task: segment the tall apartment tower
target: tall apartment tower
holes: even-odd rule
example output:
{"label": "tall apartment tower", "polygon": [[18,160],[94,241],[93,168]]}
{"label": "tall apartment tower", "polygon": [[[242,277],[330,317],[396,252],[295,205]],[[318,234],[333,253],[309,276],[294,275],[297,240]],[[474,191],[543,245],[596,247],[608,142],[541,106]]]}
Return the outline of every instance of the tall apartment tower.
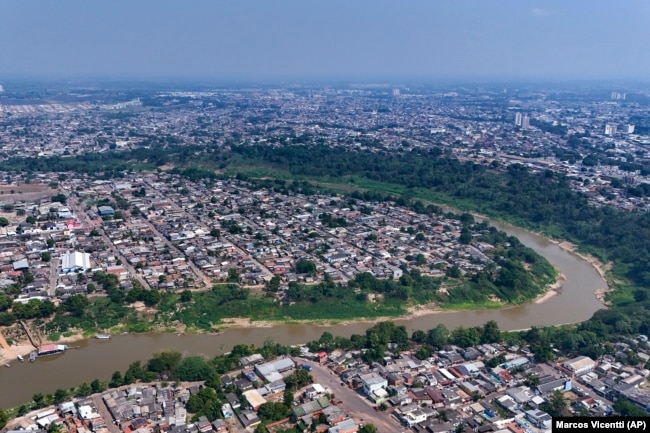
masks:
{"label": "tall apartment tower", "polygon": [[521,126],[523,130],[525,130],[529,129],[530,125],[530,120],[529,116],[525,115],[524,115],[522,119]]}
{"label": "tall apartment tower", "polygon": [[399,88],[393,88],[392,91],[392,95],[395,96],[399,96],[401,92]]}
{"label": "tall apartment tower", "polygon": [[616,133],[617,128],[616,125],[607,124],[605,127],[605,135],[610,135],[608,136],[615,135]]}
{"label": "tall apartment tower", "polygon": [[522,113],[518,112],[517,112],[515,116],[515,125],[521,127],[522,125]]}

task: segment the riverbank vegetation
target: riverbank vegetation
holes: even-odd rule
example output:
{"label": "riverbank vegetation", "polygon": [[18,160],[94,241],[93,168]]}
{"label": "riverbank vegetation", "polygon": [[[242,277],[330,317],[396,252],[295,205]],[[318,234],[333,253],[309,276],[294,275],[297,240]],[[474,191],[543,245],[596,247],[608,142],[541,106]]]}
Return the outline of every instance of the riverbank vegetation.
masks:
{"label": "riverbank vegetation", "polygon": [[[358,352],[365,363],[384,363],[388,352],[411,351],[416,358],[423,360],[449,345],[466,348],[480,344],[501,343],[508,346],[529,347],[534,354],[536,362],[546,362],[561,357],[571,357],[582,355],[598,358],[604,354],[613,356],[624,365],[643,366],[643,361],[630,350],[622,354],[615,344],[619,339],[615,325],[606,325],[598,330],[593,330],[593,321],[582,324],[557,327],[537,328],[516,332],[503,332],[493,320],[479,327],[461,327],[451,330],[440,324],[429,330],[416,330],[409,335],[405,326],[384,320],[367,329],[364,334],[354,334],[349,337],[335,336],[326,331],[318,339],[305,344],[310,352],[342,350]],[[246,404],[241,391],[232,385],[222,386],[221,376],[241,369],[240,358],[258,353],[268,360],[281,356],[298,356],[301,352],[301,347],[280,345],[269,338],[261,347],[242,344],[235,345],[230,352],[210,358],[204,356],[184,355],[176,351],[168,350],[155,354],[148,360],[134,360],[125,371],[115,371],[112,375],[68,389],[60,389],[48,394],[38,393],[34,395],[32,401],[7,412],[0,412],[0,420],[23,415],[31,410],[62,402],[71,397],[84,397],[110,389],[139,382],[145,383],[162,381],[166,384],[177,382],[203,382],[206,388],[191,396],[186,406],[194,421],[204,415],[212,420],[221,417],[220,407],[226,400],[225,393],[234,393]],[[271,403],[259,412],[264,424],[290,416],[291,395],[311,382],[310,374],[304,369],[299,369],[285,379],[288,391],[281,402]],[[622,399],[615,408],[623,415],[639,415],[637,408]],[[486,360],[486,366],[492,368],[506,361],[503,354]]]}
{"label": "riverbank vegetation", "polygon": [[[227,284],[219,284],[206,291],[174,293],[170,291],[146,290],[135,280],[131,289],[121,290],[116,276],[99,272],[85,277],[93,280],[88,285],[92,298],[79,294],[67,297],[57,308],[49,301],[32,300],[27,304],[14,303],[12,310],[9,298],[0,298],[0,318],[6,326],[18,319],[38,319],[35,323],[49,338],[81,331],[86,334],[98,331],[129,332],[144,332],[154,330],[214,331],[223,326],[225,319],[245,317],[255,321],[341,321],[403,316],[414,306],[427,305],[442,309],[495,308],[527,302],[542,294],[556,280],[556,272],[546,260],[511,236],[497,230],[484,222],[477,222],[471,214],[446,213],[439,207],[416,200],[370,192],[353,191],[347,199],[351,206],[359,200],[370,202],[390,202],[433,217],[439,215],[460,221],[460,245],[480,244],[489,247],[483,252],[464,254],[480,271],[467,272],[442,260],[428,264],[423,254],[407,255],[397,278],[379,279],[368,273],[359,274],[347,282],[337,282],[326,276],[324,281],[314,284],[289,283],[278,297],[279,281],[271,281],[261,290],[253,290],[236,284],[237,278]],[[284,193],[295,192],[314,193],[320,190],[306,182],[289,183],[265,180],[250,180],[251,188],[271,188]],[[403,234],[425,242],[425,226],[400,227]],[[311,275],[317,272],[315,263],[302,259],[294,265],[300,274]],[[329,216],[323,213],[323,223],[332,227],[345,223]],[[188,168],[187,176],[204,176],[206,172],[196,173]],[[452,230],[446,225],[443,230]]]}
{"label": "riverbank vegetation", "polygon": [[[441,149],[391,150],[358,151],[328,146],[282,145],[233,145],[222,148],[166,146],[162,148],[154,144],[152,148],[66,158],[13,159],[2,164],[0,168],[26,172],[60,170],[72,170],[104,177],[121,176],[120,171],[141,168],[143,163],[158,167],[171,164],[176,172],[193,180],[211,181],[225,175],[233,175],[252,180],[260,175],[281,180],[273,188],[309,192],[318,190],[320,185],[354,196],[381,197],[396,201],[397,205],[424,206],[427,201],[450,205],[463,210],[477,212],[509,221],[517,225],[542,232],[550,236],[577,244],[579,249],[613,265],[609,280],[617,289],[608,295],[614,307],[597,313],[580,328],[592,332],[601,340],[614,333],[629,335],[650,332],[649,314],[650,302],[650,215],[625,211],[606,206],[596,207],[589,204],[587,197],[570,189],[568,177],[551,171],[534,172],[517,163],[502,169],[497,163],[487,166],[450,158]],[[190,310],[187,314],[197,327],[207,327]],[[196,164],[198,151],[201,155],[201,164]],[[255,301],[261,304],[268,303],[264,298]]]}

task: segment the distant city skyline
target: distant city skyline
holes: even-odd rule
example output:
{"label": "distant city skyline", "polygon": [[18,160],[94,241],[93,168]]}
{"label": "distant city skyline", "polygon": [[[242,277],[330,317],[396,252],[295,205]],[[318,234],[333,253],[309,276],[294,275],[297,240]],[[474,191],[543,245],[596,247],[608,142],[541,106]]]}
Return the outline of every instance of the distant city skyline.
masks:
{"label": "distant city skyline", "polygon": [[363,80],[408,79],[553,80],[646,79],[650,73],[650,58],[647,54],[650,38],[646,25],[650,16],[650,2],[633,0],[615,4],[603,0],[568,2],[507,0],[499,2],[465,1],[449,2],[415,1],[404,3],[384,0],[349,2],[338,0],[323,2],[246,0],[234,2],[145,0],[134,2],[124,0],[91,2],[76,0],[58,2],[6,0],[0,3],[0,42],[0,80],[26,78],[204,79],[209,80],[340,79]]}

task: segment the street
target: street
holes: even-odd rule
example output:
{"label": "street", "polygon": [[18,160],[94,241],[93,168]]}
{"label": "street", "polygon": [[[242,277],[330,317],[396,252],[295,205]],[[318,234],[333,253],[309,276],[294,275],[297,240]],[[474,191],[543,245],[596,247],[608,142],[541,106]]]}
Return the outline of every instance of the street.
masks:
{"label": "street", "polygon": [[[138,280],[144,289],[150,289],[149,285],[146,281],[126,259],[122,255],[109,238],[101,227],[96,227],[96,228],[105,244],[114,255],[121,260],[123,268],[127,270],[132,277]],[[71,196],[68,201],[68,206],[74,213],[82,224],[83,228],[95,228],[89,221],[87,216],[81,205],[76,198]]]}
{"label": "street", "polygon": [[[370,423],[374,424],[377,428],[378,433],[392,433],[401,432],[406,429],[397,422],[388,412],[374,411],[373,404],[362,395],[351,389],[346,385],[342,387],[340,378],[329,369],[311,361],[306,361],[312,368],[311,374],[315,382],[320,384],[331,392],[330,393],[335,395],[335,400],[343,402],[337,405],[344,410],[357,422],[365,425]],[[297,363],[301,363],[306,362],[300,358],[296,358]]]}
{"label": "street", "polygon": [[120,429],[115,425],[113,421],[113,417],[110,413],[105,403],[100,394],[97,394],[92,397],[93,402],[99,413],[106,423],[106,426],[110,433],[121,433]]}

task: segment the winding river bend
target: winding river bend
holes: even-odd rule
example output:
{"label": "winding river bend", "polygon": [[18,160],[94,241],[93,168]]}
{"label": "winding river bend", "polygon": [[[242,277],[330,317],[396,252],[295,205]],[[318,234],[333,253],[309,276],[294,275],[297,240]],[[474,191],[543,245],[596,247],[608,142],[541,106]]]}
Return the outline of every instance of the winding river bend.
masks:
{"label": "winding river bend", "polygon": [[[349,336],[354,333],[363,334],[370,325],[366,322],[328,326],[281,324],[266,328],[228,329],[218,335],[134,334],[116,336],[110,340],[87,340],[73,344],[79,348],[69,350],[66,354],[41,359],[33,363],[13,363],[12,367],[0,369],[0,407],[10,407],[29,401],[35,393],[49,393],[98,378],[106,381],[115,370],[124,371],[132,361],[149,359],[153,353],[172,348],[187,354],[203,354],[211,356],[229,351],[236,344],[242,343],[260,345],[270,338],[282,344],[298,344],[317,339],[326,330],[336,335]],[[542,237],[510,225],[489,221],[492,225],[516,237],[543,256],[564,274],[566,280],[559,294],[542,303],[534,303],[498,310],[446,312],[424,315],[407,320],[395,320],[399,324],[406,325],[410,332],[416,329],[428,330],[441,322],[450,329],[462,326],[479,326],[490,320],[495,320],[502,330],[515,330],[538,326],[572,323],[586,320],[596,311],[604,306],[594,296],[595,291],[606,287],[606,282],[591,264],[579,256],[564,249]]]}

